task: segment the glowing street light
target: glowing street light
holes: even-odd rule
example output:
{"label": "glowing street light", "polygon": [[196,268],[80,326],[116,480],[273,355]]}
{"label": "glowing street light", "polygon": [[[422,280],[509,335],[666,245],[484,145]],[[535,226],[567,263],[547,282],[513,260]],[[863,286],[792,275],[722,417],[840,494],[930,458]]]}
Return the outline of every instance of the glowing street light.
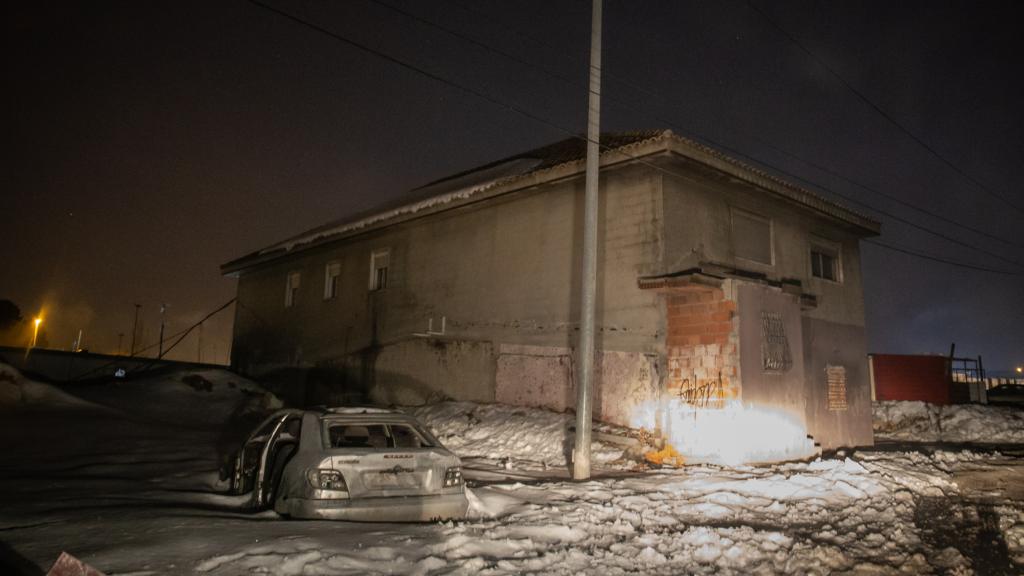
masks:
{"label": "glowing street light", "polygon": [[1017,367],[1016,368],[1016,372],[1019,373],[1024,373],[1024,367],[1019,366]]}
{"label": "glowing street light", "polygon": [[42,317],[36,317],[34,320],[34,328],[33,335],[30,347],[31,348],[37,347],[36,346],[39,327],[42,321]]}

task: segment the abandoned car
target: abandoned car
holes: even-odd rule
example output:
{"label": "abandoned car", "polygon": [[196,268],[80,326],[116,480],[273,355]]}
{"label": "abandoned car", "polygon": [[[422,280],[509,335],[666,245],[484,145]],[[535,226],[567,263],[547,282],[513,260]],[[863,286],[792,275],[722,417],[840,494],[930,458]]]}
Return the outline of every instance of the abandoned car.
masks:
{"label": "abandoned car", "polygon": [[251,494],[251,504],[256,509],[272,508],[279,514],[295,518],[370,521],[425,521],[465,517],[468,506],[459,458],[449,451],[414,417],[400,412],[376,408],[326,408],[309,410],[288,409],[279,411],[262,422],[243,444],[233,459],[231,469],[224,472],[231,477],[231,491],[235,494]]}

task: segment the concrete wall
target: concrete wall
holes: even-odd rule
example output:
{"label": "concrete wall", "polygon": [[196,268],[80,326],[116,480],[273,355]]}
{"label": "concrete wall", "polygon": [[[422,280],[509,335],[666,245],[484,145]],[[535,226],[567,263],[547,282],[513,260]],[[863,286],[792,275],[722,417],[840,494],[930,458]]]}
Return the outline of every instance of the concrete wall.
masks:
{"label": "concrete wall", "polygon": [[[871,386],[866,354],[866,335],[863,327],[842,324],[805,316],[803,320],[803,340],[806,381],[806,413],[808,430],[825,449],[873,445]],[[845,376],[845,389],[840,396],[838,375]]]}
{"label": "concrete wall", "polygon": [[[482,400],[494,399],[500,344],[573,348],[577,339],[580,246],[582,237],[583,180],[578,177],[340,240],[328,246],[303,251],[243,273],[239,279],[233,363],[245,373],[256,375],[287,371],[296,367],[335,367],[339,382],[373,388],[401,388],[404,393],[374,391],[376,397],[402,401],[439,394]],[[602,172],[602,225],[599,237],[598,348],[641,355],[659,353],[664,324],[656,295],[637,289],[636,277],[656,272],[661,251],[661,174],[641,166],[607,169]],[[385,247],[391,250],[388,287],[375,293],[369,290],[370,253]],[[324,270],[328,262],[340,262],[342,270],[337,299],[323,300]],[[285,277],[291,270],[301,272],[301,282],[292,307],[284,307]],[[436,331],[445,317],[445,334],[432,338],[445,346],[412,344],[433,319]]]}
{"label": "concrete wall", "polygon": [[[794,297],[751,284],[741,285],[739,300],[741,371],[740,383],[743,401],[779,406],[807,425],[809,433],[826,448],[871,444],[870,387],[867,370],[864,328],[864,309],[858,232],[809,209],[774,198],[770,194],[736,182],[690,170],[665,179],[663,204],[665,208],[664,273],[682,270],[706,261],[762,273],[771,281],[799,281],[802,292],[816,296],[817,306],[802,310]],[[738,209],[771,219],[772,264],[763,264],[736,256],[732,234],[732,210]],[[776,310],[784,315],[794,365],[787,373],[765,373],[760,367],[760,310]],[[811,273],[810,253],[812,244],[834,249],[839,253],[840,276],[838,282],[814,277]],[[841,369],[845,376],[846,407],[840,411],[836,400],[829,409],[826,369],[831,366],[834,382]]]}
{"label": "concrete wall", "polygon": [[[501,345],[497,361],[495,398],[498,402],[515,405],[547,408],[557,411],[563,411],[576,406],[577,380],[573,351],[569,348],[509,345]],[[616,351],[604,351],[597,358],[595,380],[598,384],[594,400],[594,416],[599,420],[625,426],[634,425],[638,409],[659,397],[661,385],[658,368],[658,355]]]}
{"label": "concrete wall", "polygon": [[[739,283],[736,289],[739,313],[739,341],[741,376],[741,395],[743,403],[770,407],[785,413],[796,422],[806,425],[805,410],[805,375],[803,339],[800,307],[796,297],[768,287],[747,283]],[[788,362],[783,369],[765,369],[763,359],[767,343],[762,332],[763,319],[761,313],[776,314],[781,319]]]}
{"label": "concrete wall", "polygon": [[[701,261],[709,261],[766,274],[768,278],[778,281],[789,279],[800,280],[804,292],[815,295],[818,299],[818,307],[805,312],[807,316],[852,325],[864,326],[864,311],[858,237],[852,230],[810,210],[775,198],[769,193],[730,181],[717,179],[694,172],[675,171],[688,177],[666,176],[664,187],[665,231],[663,272],[667,273],[695,266]],[[736,257],[732,235],[732,211],[734,207],[770,219],[772,223],[773,264],[765,264]],[[835,282],[811,276],[810,249],[812,242],[823,243],[840,251],[841,281]]]}
{"label": "concrete wall", "polygon": [[[580,246],[582,238],[583,179],[580,175],[367,232],[297,253],[247,271],[239,278],[234,364],[249,375],[279,374],[281,385],[306,402],[335,402],[364,393],[382,402],[415,403],[446,397],[568,409],[575,404],[573,349],[577,340]],[[862,418],[863,310],[856,232],[810,210],[679,161],[662,158],[679,176],[669,176],[644,165],[626,165],[602,170],[602,220],[599,235],[598,336],[597,417],[627,425],[636,407],[680,387],[686,371],[698,385],[722,372],[727,395],[779,407],[826,436],[825,443],[862,443],[864,426],[870,435],[870,414]],[[728,280],[723,289],[696,296],[665,295],[637,288],[637,277],[684,270],[705,260],[761,272],[772,280],[799,280],[804,291],[818,296],[818,307],[802,311],[796,297],[759,285]],[[731,222],[734,207],[771,219],[773,255],[770,265],[744,260],[735,254]],[[777,309],[784,316],[792,363],[785,373],[765,373],[760,367],[760,311]],[[819,411],[823,369],[843,365],[848,395],[845,414]],[[823,242],[840,250],[841,278],[836,282],[810,277],[810,243]],[[388,288],[369,291],[370,254],[386,247],[391,251]],[[324,270],[328,262],[339,262],[342,270],[337,299],[323,300]],[[285,277],[291,270],[301,272],[302,280],[293,307],[284,307]],[[854,344],[837,352],[828,348],[829,341],[850,336]],[[424,337],[429,325],[437,332],[444,317],[445,333]]]}

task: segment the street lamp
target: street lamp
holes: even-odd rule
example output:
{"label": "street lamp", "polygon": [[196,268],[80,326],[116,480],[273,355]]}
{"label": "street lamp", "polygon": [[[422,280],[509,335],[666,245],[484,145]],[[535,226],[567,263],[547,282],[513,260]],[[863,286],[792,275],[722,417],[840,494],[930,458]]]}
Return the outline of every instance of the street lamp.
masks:
{"label": "street lamp", "polygon": [[42,317],[36,317],[34,320],[34,328],[33,335],[30,347],[31,348],[37,347],[36,346],[39,327],[42,321]]}

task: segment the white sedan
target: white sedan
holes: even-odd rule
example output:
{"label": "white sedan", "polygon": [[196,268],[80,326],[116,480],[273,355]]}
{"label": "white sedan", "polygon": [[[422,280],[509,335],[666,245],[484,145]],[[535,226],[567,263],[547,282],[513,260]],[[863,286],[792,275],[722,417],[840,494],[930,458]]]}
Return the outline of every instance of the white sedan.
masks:
{"label": "white sedan", "polygon": [[258,509],[272,508],[280,514],[298,518],[367,521],[423,521],[463,518],[468,508],[459,458],[449,451],[412,416],[400,412],[375,408],[329,408],[309,410],[282,410],[267,418],[248,438],[235,457],[230,471],[232,492],[236,494],[252,493],[252,506]]}

